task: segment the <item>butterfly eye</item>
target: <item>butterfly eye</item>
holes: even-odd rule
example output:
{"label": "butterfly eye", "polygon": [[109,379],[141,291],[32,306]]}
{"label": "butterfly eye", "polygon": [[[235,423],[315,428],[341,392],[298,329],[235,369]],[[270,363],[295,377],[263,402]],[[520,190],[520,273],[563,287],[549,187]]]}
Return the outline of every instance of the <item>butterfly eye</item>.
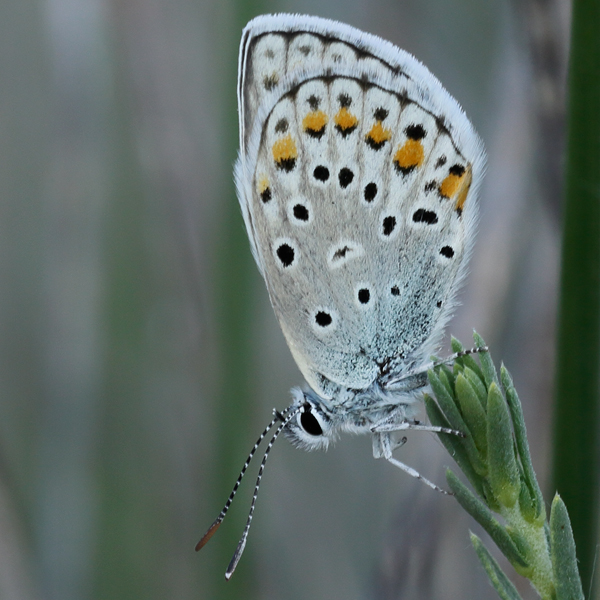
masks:
{"label": "butterfly eye", "polygon": [[316,418],[311,411],[310,405],[306,405],[305,409],[300,415],[300,423],[305,432],[311,435],[315,436],[319,436],[323,435],[323,430],[319,422]]}

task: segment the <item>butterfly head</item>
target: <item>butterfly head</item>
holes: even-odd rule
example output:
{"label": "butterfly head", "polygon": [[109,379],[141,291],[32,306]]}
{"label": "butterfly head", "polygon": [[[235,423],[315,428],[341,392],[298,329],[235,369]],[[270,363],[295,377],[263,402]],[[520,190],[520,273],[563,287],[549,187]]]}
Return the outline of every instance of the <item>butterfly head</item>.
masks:
{"label": "butterfly head", "polygon": [[329,443],[335,441],[337,430],[332,419],[332,415],[326,410],[323,404],[314,397],[314,392],[293,388],[292,393],[294,401],[292,407],[300,406],[298,413],[290,422],[285,429],[285,435],[295,446],[305,450],[312,450],[327,449]]}

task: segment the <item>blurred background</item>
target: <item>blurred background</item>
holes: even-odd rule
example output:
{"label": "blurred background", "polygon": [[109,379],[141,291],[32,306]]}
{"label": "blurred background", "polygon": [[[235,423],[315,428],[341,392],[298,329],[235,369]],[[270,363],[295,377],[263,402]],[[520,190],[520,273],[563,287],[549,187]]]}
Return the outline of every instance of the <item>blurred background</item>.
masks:
{"label": "blurred background", "polygon": [[[295,0],[245,2],[241,0],[4,0],[0,5],[0,592],[1,600],[304,598],[384,599],[495,598],[468,540],[468,528],[481,532],[452,499],[436,493],[386,463],[372,459],[370,439],[345,437],[327,453],[307,454],[279,440],[270,457],[246,551],[230,583],[223,576],[245,522],[256,470],[255,465],[219,532],[198,555],[193,547],[221,509],[250,448],[275,408],[289,405],[289,388],[301,382],[251,257],[231,175],[237,144],[236,80],[237,52],[242,27],[251,17],[264,12],[300,12],[338,19],[392,41],[421,59],[463,106],[485,141],[490,161],[481,196],[481,221],[469,279],[449,331],[468,345],[475,327],[512,373],[524,406],[536,469],[543,485],[548,474],[559,241],[565,74],[570,6],[566,0]],[[443,486],[445,466],[453,464],[433,435],[413,432],[399,458]],[[513,576],[524,598],[534,597],[528,585]]]}

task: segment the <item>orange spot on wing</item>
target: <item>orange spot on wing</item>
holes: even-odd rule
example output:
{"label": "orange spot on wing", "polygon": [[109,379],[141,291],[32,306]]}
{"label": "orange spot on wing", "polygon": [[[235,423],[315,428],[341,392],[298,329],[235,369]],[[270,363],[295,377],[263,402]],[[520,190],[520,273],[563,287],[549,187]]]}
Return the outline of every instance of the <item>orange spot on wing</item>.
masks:
{"label": "orange spot on wing", "polygon": [[269,188],[269,181],[267,176],[263,174],[259,177],[258,184],[258,190],[259,194],[262,194],[265,190]]}
{"label": "orange spot on wing", "polygon": [[450,174],[446,176],[440,185],[439,191],[442,196],[446,198],[452,198],[458,194],[456,202],[456,209],[461,210],[466,200],[466,196],[472,180],[471,168],[468,169],[459,174],[450,172]]}
{"label": "orange spot on wing", "polygon": [[379,119],[373,126],[369,132],[366,137],[368,142],[380,147],[387,141],[391,138],[391,130],[383,127],[382,123]]}
{"label": "orange spot on wing", "polygon": [[397,150],[393,158],[393,161],[398,170],[407,172],[421,165],[424,159],[424,149],[422,144],[420,141],[412,139],[407,139],[405,143]]}
{"label": "orange spot on wing", "polygon": [[336,114],[334,118],[334,121],[337,127],[343,132],[349,130],[353,130],[357,126],[358,120],[346,107],[342,107]]}
{"label": "orange spot on wing", "polygon": [[308,113],[303,120],[302,125],[304,130],[311,133],[320,133],[323,131],[328,120],[327,115],[322,111],[313,111]]}
{"label": "orange spot on wing", "polygon": [[273,144],[272,151],[273,157],[276,163],[280,164],[286,161],[292,161],[296,159],[298,155],[296,144],[293,138],[289,134],[284,137],[279,139]]}
{"label": "orange spot on wing", "polygon": [[455,205],[455,209],[461,214],[466,201],[472,180],[472,172],[470,166],[465,172],[461,178],[461,181],[459,187],[456,192],[457,196]]}

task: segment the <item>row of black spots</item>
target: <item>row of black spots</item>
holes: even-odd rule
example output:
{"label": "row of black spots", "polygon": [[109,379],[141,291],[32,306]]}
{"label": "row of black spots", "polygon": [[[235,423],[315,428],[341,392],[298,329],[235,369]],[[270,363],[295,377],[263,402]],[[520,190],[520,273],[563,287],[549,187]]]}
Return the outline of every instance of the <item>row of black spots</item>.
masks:
{"label": "row of black spots", "polygon": [[[350,169],[345,167],[339,170],[338,177],[339,185],[344,189],[350,185],[354,179],[354,172]],[[368,203],[373,202],[378,192],[378,188],[376,183],[370,182],[365,187],[363,191],[364,200]],[[318,165],[313,171],[313,177],[319,181],[324,183],[329,179],[330,175],[329,169],[323,165]],[[271,199],[270,195],[270,191],[268,188],[260,195],[262,196],[268,189],[268,200],[263,198],[263,202],[266,202]]]}
{"label": "row of black spots", "polygon": [[[332,325],[333,321],[333,317],[331,313],[326,310],[318,310],[314,315],[315,324],[322,328],[326,328]],[[357,299],[360,304],[367,305],[371,302],[372,298],[371,290],[367,287],[361,287],[357,292]],[[400,295],[400,291],[398,286],[395,285],[390,288],[391,295],[396,297]],[[442,305],[442,301],[437,301],[436,306],[440,309]],[[418,299],[414,301],[417,306],[419,303]]]}
{"label": "row of black spots", "polygon": [[412,218],[413,222],[418,223],[424,223],[428,225],[432,225],[437,223],[438,219],[437,214],[433,211],[428,210],[421,208],[416,210],[413,214]]}
{"label": "row of black spots", "polygon": [[[352,182],[354,178],[354,173],[350,168],[345,167],[339,170],[338,177],[339,185],[344,189],[349,186]],[[317,180],[323,183],[329,180],[330,175],[330,171],[325,165],[319,165],[313,169],[313,177]]]}

